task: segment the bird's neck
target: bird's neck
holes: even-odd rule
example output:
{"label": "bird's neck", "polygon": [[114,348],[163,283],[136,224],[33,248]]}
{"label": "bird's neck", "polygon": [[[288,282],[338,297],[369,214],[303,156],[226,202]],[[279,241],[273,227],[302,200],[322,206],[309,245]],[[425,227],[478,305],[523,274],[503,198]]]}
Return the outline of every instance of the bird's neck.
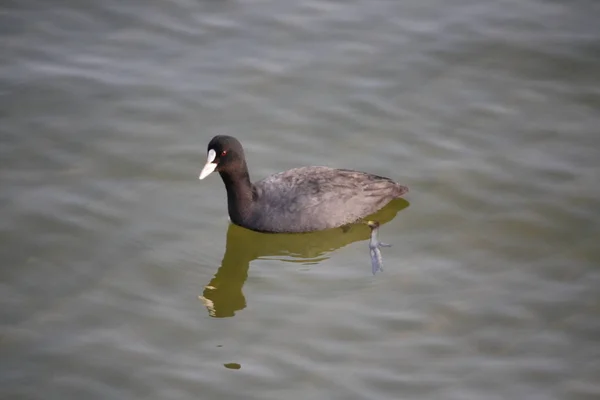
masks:
{"label": "bird's neck", "polygon": [[252,215],[254,195],[254,189],[249,176],[247,169],[241,171],[229,172],[224,172],[220,174],[227,190],[228,206],[228,210],[231,221],[239,225],[243,225],[243,221],[247,221]]}

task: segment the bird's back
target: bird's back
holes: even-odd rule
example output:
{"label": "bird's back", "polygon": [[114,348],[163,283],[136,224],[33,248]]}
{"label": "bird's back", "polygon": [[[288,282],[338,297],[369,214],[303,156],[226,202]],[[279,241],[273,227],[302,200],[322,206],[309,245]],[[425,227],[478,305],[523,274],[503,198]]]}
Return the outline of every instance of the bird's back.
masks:
{"label": "bird's back", "polygon": [[377,211],[392,200],[401,196],[407,192],[407,188],[387,178],[357,171],[314,166],[293,169],[270,176],[254,184],[254,207],[252,215],[246,223],[250,229],[274,232],[304,232],[338,227],[353,222]]}

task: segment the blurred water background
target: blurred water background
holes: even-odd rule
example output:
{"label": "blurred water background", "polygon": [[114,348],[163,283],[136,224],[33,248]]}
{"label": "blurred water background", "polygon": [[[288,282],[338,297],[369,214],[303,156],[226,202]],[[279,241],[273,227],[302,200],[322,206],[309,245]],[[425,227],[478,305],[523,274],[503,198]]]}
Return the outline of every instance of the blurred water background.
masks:
{"label": "blurred water background", "polygon": [[[162,0],[136,1],[7,0],[0,7],[0,398],[5,399],[524,399],[599,399],[600,387],[600,2],[593,0]],[[236,135],[245,146],[252,179],[301,165],[324,165],[362,170],[391,177],[410,187],[410,194],[381,211],[380,239],[394,246],[383,250],[385,271],[372,276],[365,226],[305,235],[263,235],[228,224],[224,186],[217,175],[198,181],[208,142],[215,133]]]}

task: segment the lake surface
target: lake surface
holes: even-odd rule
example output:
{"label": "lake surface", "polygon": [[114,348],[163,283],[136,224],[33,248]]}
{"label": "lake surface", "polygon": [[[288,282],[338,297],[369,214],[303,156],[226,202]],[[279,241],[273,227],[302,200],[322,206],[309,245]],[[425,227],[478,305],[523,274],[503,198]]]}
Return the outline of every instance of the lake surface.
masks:
{"label": "lake surface", "polygon": [[[293,0],[32,1],[5,1],[0,12],[0,399],[10,399],[598,399],[600,395],[600,2],[589,0],[362,0],[340,1]],[[404,200],[394,201],[376,216],[383,222],[379,239],[394,246],[383,249],[384,271],[372,275],[366,225],[304,235],[259,234],[229,224],[224,186],[217,175],[198,181],[209,139],[215,134],[232,134],[243,142],[253,180],[301,165],[320,165],[361,170],[391,177],[411,188]]]}

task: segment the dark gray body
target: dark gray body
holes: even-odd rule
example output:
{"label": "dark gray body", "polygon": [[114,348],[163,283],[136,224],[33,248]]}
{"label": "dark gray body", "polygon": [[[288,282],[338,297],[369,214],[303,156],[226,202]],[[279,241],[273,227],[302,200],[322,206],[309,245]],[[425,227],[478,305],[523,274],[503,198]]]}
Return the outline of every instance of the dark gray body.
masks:
{"label": "dark gray body", "polygon": [[252,185],[252,203],[243,216],[229,211],[233,222],[250,229],[268,232],[306,232],[333,228],[354,222],[379,210],[392,200],[401,196],[407,192],[407,188],[387,178],[371,174],[349,170],[315,166],[293,169],[270,176]]}

